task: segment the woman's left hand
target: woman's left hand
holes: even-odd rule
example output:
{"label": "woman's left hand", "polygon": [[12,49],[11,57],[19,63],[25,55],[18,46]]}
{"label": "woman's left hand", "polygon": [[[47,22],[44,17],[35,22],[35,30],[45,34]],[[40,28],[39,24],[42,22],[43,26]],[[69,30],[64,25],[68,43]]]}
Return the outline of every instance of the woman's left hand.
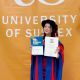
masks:
{"label": "woman's left hand", "polygon": [[56,50],[57,57],[55,58],[59,58],[59,52],[60,48],[58,46]]}

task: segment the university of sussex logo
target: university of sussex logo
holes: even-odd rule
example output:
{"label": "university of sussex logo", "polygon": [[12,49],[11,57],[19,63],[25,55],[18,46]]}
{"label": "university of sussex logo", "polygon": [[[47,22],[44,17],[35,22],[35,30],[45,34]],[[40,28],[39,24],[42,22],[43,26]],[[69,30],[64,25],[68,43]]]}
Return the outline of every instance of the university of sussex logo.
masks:
{"label": "university of sussex logo", "polygon": [[[39,2],[45,5],[50,6],[59,5],[65,2],[63,1],[65,0],[56,0],[56,2],[48,2],[45,0],[38,0]],[[30,6],[35,3],[35,0],[32,0],[28,3],[23,2],[23,0],[15,0],[15,3],[19,6],[24,6],[22,7],[29,6]]]}

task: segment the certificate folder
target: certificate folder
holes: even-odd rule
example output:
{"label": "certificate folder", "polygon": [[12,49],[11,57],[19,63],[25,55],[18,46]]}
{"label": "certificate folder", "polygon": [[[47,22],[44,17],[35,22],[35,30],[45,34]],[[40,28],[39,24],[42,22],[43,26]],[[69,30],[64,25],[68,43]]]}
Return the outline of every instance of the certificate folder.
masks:
{"label": "certificate folder", "polygon": [[58,48],[58,37],[45,37],[45,45],[44,56],[57,57],[56,49]]}
{"label": "certificate folder", "polygon": [[36,37],[31,37],[31,40],[32,52],[31,54],[34,55],[43,55],[43,37],[41,36],[34,36]]}

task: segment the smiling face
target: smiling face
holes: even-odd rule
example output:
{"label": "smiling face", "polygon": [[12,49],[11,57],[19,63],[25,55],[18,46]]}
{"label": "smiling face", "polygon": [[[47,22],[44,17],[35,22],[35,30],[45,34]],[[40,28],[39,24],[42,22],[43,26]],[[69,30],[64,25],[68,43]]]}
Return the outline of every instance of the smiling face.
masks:
{"label": "smiling face", "polygon": [[43,29],[43,30],[46,35],[50,35],[52,31],[52,29],[49,23],[46,23]]}

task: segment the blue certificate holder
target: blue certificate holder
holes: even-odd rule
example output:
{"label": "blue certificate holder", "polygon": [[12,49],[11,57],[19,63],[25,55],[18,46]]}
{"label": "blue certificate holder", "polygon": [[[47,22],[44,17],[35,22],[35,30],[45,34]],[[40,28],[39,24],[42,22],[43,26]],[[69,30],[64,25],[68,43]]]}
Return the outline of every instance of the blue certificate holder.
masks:
{"label": "blue certificate holder", "polygon": [[31,54],[34,55],[43,55],[43,37],[41,36],[34,36],[36,37],[31,37],[30,41],[31,40],[32,51]]}

